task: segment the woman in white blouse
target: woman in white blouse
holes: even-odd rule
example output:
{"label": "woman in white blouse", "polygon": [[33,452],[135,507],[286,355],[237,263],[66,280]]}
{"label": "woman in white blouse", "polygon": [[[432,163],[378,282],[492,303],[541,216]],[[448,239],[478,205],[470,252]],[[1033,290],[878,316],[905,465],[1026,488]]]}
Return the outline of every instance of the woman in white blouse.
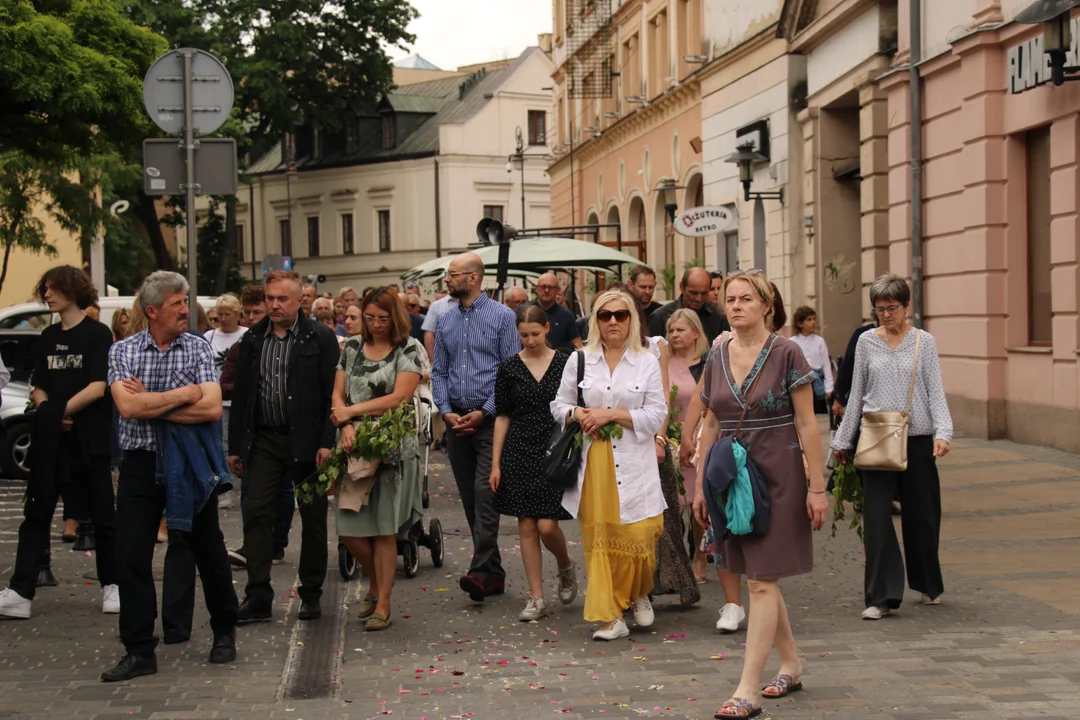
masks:
{"label": "woman in white blouse", "polygon": [[829,352],[824,338],[816,333],[817,327],[816,311],[811,307],[803,305],[797,308],[793,317],[793,326],[794,332],[791,339],[800,346],[809,365],[818,375],[818,380],[814,382],[813,386],[815,398],[822,401],[833,392],[834,383]]}
{"label": "woman in white blouse", "polygon": [[662,531],[665,506],[656,459],[656,444],[667,440],[659,435],[666,421],[667,411],[659,363],[642,340],[637,305],[622,291],[607,291],[595,300],[587,344],[584,350],[584,380],[580,383],[586,407],[577,406],[578,354],[566,363],[558,395],[552,403],[552,415],[561,426],[573,418],[584,430],[583,459],[576,487],[564,492],[562,506],[580,522],[588,575],[584,619],[603,624],[592,636],[597,640],[612,640],[630,635],[622,613],[632,606],[635,623],[640,627],[650,627],[654,618],[648,595],[653,587],[656,543]]}
{"label": "woman in white blouse", "polygon": [[[943,587],[938,551],[941,516],[940,482],[935,460],[949,453],[953,427],[943,388],[935,337],[913,327],[908,317],[910,290],[906,282],[896,275],[880,276],[870,288],[870,299],[881,326],[862,335],[857,343],[851,392],[843,421],[831,445],[839,462],[844,462],[865,413],[906,410],[914,366],[916,373],[910,416],[907,471],[899,472],[863,470],[863,515],[866,566],[864,584],[866,608],[861,615],[865,620],[877,620],[900,606],[903,597],[906,565],[908,585],[920,593],[922,604],[939,605]],[[901,518],[905,558],[901,554],[892,519],[892,502],[897,492],[903,509]],[[919,338],[918,363],[915,367],[916,333]]]}

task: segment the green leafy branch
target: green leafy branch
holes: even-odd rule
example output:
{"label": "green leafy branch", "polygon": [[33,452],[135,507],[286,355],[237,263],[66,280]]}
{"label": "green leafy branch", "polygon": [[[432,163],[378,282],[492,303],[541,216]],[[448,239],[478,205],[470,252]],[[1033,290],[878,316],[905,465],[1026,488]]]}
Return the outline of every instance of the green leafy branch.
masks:
{"label": "green leafy branch", "polygon": [[338,480],[347,474],[349,458],[356,457],[372,461],[377,459],[388,465],[396,465],[401,459],[400,445],[403,440],[416,432],[416,417],[411,402],[406,401],[378,417],[365,416],[355,424],[356,435],[351,449],[347,452],[341,448],[340,443],[336,444],[326,462],[295,488],[299,504],[311,504],[317,497],[325,497]]}
{"label": "green leafy branch", "polygon": [[[861,506],[863,502],[863,490],[860,477],[851,460],[843,464],[837,465],[832,474],[834,502],[833,520],[831,530],[832,536],[836,536],[837,524],[846,521],[845,502],[849,502],[856,506]],[[853,510],[853,517],[849,525],[849,529],[856,530],[859,538],[863,540],[863,529],[860,515]]]}
{"label": "green leafy branch", "polygon": [[[614,439],[623,439],[623,427],[614,421],[606,424],[600,428],[597,440],[602,441],[610,441]],[[574,440],[574,447],[577,449],[583,449],[585,435],[583,430],[579,430]]]}
{"label": "green leafy branch", "polygon": [[682,469],[676,453],[681,442],[684,423],[676,419],[684,408],[676,405],[676,398],[679,389],[677,385],[673,385],[669,393],[669,406],[666,429],[666,435],[672,448],[673,455],[672,462],[677,487],[679,494],[685,496],[686,493]]}

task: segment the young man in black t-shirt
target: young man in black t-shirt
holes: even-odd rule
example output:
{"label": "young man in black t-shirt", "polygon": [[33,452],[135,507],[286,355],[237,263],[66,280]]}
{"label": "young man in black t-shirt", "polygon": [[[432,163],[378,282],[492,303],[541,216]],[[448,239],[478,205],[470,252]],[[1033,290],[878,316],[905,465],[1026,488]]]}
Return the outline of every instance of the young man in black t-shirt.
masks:
{"label": "young man in black t-shirt", "polygon": [[31,399],[35,403],[31,448],[31,469],[14,570],[8,588],[0,591],[0,617],[29,618],[37,578],[49,540],[50,526],[62,486],[80,486],[88,500],[90,516],[95,526],[97,573],[103,588],[102,613],[119,613],[120,605],[116,576],[115,509],[110,467],[111,402],[106,392],[109,349],[113,338],[109,328],[87,316],[85,310],[97,301],[97,293],[85,271],[66,265],[48,270],[38,284],[36,295],[61,319],[43,331],[35,349]]}

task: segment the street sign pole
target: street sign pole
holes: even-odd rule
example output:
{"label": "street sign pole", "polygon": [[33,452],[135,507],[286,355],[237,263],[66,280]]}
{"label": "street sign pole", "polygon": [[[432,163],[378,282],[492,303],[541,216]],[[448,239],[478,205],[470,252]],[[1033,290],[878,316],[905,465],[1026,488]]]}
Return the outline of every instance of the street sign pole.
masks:
{"label": "street sign pole", "polygon": [[192,65],[193,51],[187,50],[183,52],[184,114],[184,138],[186,157],[186,222],[188,275],[189,289],[189,327],[198,328],[197,279],[197,261],[196,254],[197,234],[196,211],[195,153],[193,91]]}

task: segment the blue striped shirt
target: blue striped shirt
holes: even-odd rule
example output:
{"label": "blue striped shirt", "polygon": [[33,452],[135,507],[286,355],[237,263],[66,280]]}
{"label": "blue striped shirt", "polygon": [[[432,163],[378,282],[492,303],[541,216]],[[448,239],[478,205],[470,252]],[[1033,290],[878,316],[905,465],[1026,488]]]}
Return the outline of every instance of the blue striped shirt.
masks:
{"label": "blue striped shirt", "polygon": [[[137,378],[148,392],[161,393],[191,384],[200,384],[218,381],[214,366],[214,355],[210,345],[204,338],[185,332],[177,336],[166,350],[162,351],[147,329],[110,346],[108,385],[133,377]],[[119,427],[119,444],[122,449],[156,451],[156,439],[154,421],[127,419],[121,417]]]}
{"label": "blue striped shirt", "polygon": [[435,341],[433,378],[435,403],[442,414],[453,412],[453,408],[466,409],[481,409],[495,415],[494,391],[497,372],[502,361],[521,351],[521,345],[517,332],[514,311],[482,293],[467,309],[460,305],[452,306],[438,322]]}

